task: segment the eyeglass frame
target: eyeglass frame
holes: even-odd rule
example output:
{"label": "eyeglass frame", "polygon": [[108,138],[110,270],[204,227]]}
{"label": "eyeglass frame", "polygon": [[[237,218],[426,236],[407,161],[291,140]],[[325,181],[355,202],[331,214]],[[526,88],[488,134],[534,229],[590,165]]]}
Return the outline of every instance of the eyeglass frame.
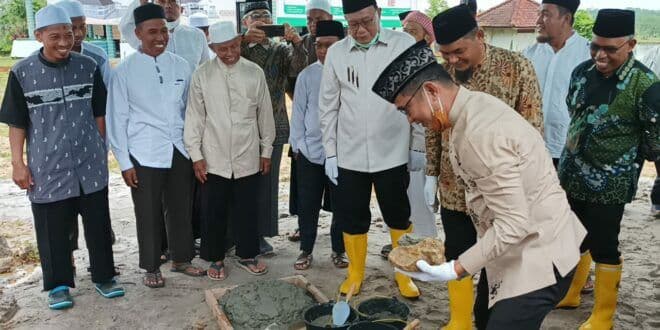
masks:
{"label": "eyeglass frame", "polygon": [[415,90],[412,95],[409,99],[404,105],[403,107],[397,107],[397,111],[399,111],[399,112],[407,117],[409,112],[408,112],[407,108],[412,100],[416,95],[422,87],[425,84],[421,83]]}
{"label": "eyeglass frame", "polygon": [[615,54],[630,41],[633,39],[629,39],[625,41],[618,47],[614,46],[601,46],[592,42],[589,43],[589,48],[592,53],[596,54],[601,50],[606,53],[606,54],[611,55]]}
{"label": "eyeglass frame", "polygon": [[373,24],[376,20],[378,13],[376,12],[368,21],[364,19],[359,21],[360,22],[352,22],[355,24],[350,24],[352,23],[347,21],[347,26],[349,31],[352,32],[358,32],[360,27],[364,27],[366,29]]}

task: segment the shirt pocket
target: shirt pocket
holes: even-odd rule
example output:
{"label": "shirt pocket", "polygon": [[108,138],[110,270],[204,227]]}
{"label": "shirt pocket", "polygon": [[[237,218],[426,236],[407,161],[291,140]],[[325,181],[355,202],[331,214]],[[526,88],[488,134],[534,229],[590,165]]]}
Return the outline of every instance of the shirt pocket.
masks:
{"label": "shirt pocket", "polygon": [[184,102],[186,87],[187,82],[183,79],[177,79],[172,83],[170,84],[170,88],[164,88],[165,98],[173,103],[178,104],[176,103],[184,104]]}

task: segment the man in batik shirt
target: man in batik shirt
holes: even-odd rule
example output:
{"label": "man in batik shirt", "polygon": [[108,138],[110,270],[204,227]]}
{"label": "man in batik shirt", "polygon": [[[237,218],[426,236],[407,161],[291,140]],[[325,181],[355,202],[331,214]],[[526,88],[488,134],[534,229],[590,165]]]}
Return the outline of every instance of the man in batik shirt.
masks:
{"label": "man in batik shirt", "polygon": [[[433,28],[440,53],[445,60],[444,67],[458,84],[471,90],[488,93],[498,98],[521,115],[541,133],[543,129],[541,102],[542,97],[537,78],[532,64],[520,54],[489,45],[484,40],[484,33],[479,28],[468,6],[460,5],[437,15],[433,20]],[[451,164],[448,150],[450,130],[440,131],[427,130],[426,136],[427,166],[427,177],[425,181],[425,197],[428,204],[433,204],[436,196],[438,177],[440,178],[441,218],[446,235],[445,254],[447,260],[453,260],[476,243],[477,235],[470,217],[466,210],[465,191],[458,184]],[[449,281],[448,286],[451,315],[448,329],[472,327],[473,287],[471,276],[460,280]]]}
{"label": "man in batik shirt", "polygon": [[[558,171],[561,183],[566,192],[573,210],[586,228],[588,233],[581,247],[581,252],[589,251],[596,264],[595,301],[591,316],[579,329],[611,329],[616,305],[618,286],[621,276],[622,262],[618,248],[618,237],[625,204],[630,202],[635,194],[641,166],[644,160],[657,161],[660,150],[660,127],[657,122],[660,118],[660,83],[654,73],[635,59],[632,52],[636,44],[634,37],[634,12],[627,10],[603,9],[598,14],[593,30],[593,37],[590,47],[592,59],[577,66],[572,75],[567,100],[571,118],[566,145],[561,157]],[[591,261],[583,257],[579,263],[569,292],[559,306],[575,308],[580,305],[580,291],[586,280]]]}

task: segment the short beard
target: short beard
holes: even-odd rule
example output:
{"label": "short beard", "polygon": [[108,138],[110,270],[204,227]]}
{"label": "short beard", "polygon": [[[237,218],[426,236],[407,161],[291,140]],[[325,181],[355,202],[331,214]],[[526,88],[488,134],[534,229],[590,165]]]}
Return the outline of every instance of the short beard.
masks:
{"label": "short beard", "polygon": [[538,43],[548,43],[553,39],[549,36],[544,36],[539,35],[536,39]]}

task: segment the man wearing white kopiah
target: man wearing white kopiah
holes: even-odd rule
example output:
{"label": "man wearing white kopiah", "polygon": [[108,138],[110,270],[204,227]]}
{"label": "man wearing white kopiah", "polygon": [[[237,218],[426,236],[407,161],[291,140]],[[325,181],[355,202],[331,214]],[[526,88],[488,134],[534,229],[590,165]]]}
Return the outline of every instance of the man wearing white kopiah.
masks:
{"label": "man wearing white kopiah", "polygon": [[[188,63],[192,72],[199,65],[205,62],[209,59],[208,47],[206,37],[203,32],[196,28],[181,23],[182,8],[177,0],[155,0],[154,3],[163,7],[165,12],[167,28],[170,36],[167,46],[168,51],[180,56],[185,59]],[[134,0],[129,6],[119,22],[119,29],[123,39],[133,48],[137,50],[140,46],[140,42],[135,35],[134,31],[136,26],[133,16],[133,10],[139,6],[149,2],[146,0]]]}
{"label": "man wearing white kopiah", "polygon": [[[409,183],[408,169],[419,170],[423,165],[424,153],[414,150],[422,150],[423,139],[414,139],[411,145],[411,127],[405,118],[397,115],[393,105],[386,102],[371,91],[370,87],[387,63],[413,44],[414,40],[409,34],[380,28],[380,11],[375,0],[343,0],[343,8],[350,36],[336,43],[329,49],[323,71],[319,101],[320,122],[326,158],[325,165],[326,175],[337,186],[334,213],[343,232],[344,243],[349,261],[348,274],[340,289],[341,293],[347,293],[353,285],[358,293],[364,277],[367,247],[367,233],[371,222],[370,203],[372,186],[376,193],[385,223],[389,226],[392,242],[396,248],[399,237],[412,231],[410,220],[410,205],[406,191]],[[410,298],[418,297],[420,292],[410,278],[402,274],[394,274],[402,296]]]}
{"label": "man wearing white kopiah", "polygon": [[[275,128],[269,91],[264,73],[258,65],[241,57],[241,36],[237,35],[232,22],[219,22],[210,26],[210,46],[218,57],[201,65],[193,75],[189,94],[184,132],[184,143],[192,158],[195,175],[200,184],[202,220],[200,257],[211,262],[207,275],[214,280],[223,280],[226,276],[224,259],[227,246],[234,242],[226,242],[227,221],[232,221],[232,227],[235,234],[237,265],[253,275],[261,275],[267,272],[266,266],[256,260],[259,249],[259,235],[255,229],[258,221],[256,204],[260,176],[268,174],[271,167],[272,144],[275,138]],[[228,217],[231,208],[232,218]]]}
{"label": "man wearing white kopiah", "polygon": [[172,265],[171,271],[181,272],[191,276],[202,276],[205,272],[189,263],[194,258],[191,218],[193,179],[192,164],[183,144],[184,117],[191,70],[184,59],[166,50],[169,36],[162,7],[149,3],[135,9],[134,14],[137,25],[135,32],[141,42],[139,51],[130,55],[118,66],[113,75],[108,102],[108,133],[113,153],[118,161],[125,183],[130,187],[135,210],[139,251],[139,266],[147,271],[142,282],[145,286],[153,288],[163,287],[165,283],[160,270],[162,242],[166,239],[171,253]]}

